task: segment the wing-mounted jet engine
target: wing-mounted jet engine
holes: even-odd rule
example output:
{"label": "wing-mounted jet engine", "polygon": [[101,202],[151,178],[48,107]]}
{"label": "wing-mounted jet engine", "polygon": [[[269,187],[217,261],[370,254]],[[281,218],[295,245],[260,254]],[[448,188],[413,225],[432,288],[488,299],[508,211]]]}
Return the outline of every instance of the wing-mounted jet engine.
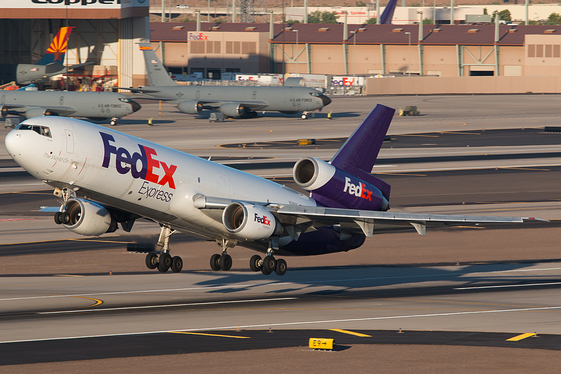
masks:
{"label": "wing-mounted jet engine", "polygon": [[187,101],[183,101],[178,104],[178,110],[179,110],[184,113],[189,114],[196,114],[200,113],[203,109],[203,105],[199,102],[194,100],[189,100]]}
{"label": "wing-mounted jet engine", "polygon": [[238,238],[244,240],[258,240],[267,239],[274,235],[278,236],[282,234],[284,230],[283,226],[279,223],[273,214],[261,206],[244,203],[235,202],[228,205],[223,211],[222,220],[224,227]]}
{"label": "wing-mounted jet engine", "polygon": [[110,232],[116,231],[117,227],[117,223],[108,210],[101,205],[87,200],[73,198],[67,201],[62,212],[55,213],[55,222],[62,225],[69,230],[81,235],[90,236],[98,236]]}

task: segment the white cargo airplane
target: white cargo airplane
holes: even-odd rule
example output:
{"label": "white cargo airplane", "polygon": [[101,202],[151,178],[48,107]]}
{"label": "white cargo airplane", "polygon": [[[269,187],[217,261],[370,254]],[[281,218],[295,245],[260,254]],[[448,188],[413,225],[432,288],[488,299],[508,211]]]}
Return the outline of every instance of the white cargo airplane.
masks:
{"label": "white cargo airplane", "polygon": [[265,253],[264,258],[254,254],[249,265],[252,270],[283,275],[288,268],[285,259],[275,259],[274,255],[315,255],[350,250],[358,247],[379,228],[411,225],[422,235],[429,224],[511,223],[537,219],[533,218],[395,213],[387,212],[389,205],[390,185],[370,174],[395,110],[378,104],[329,162],[309,157],[297,161],[293,174],[296,183],[312,193],[307,196],[271,181],[84,121],[66,118],[40,117],[28,119],[5,136],[6,147],[13,159],[35,177],[55,188],[55,195],[62,197],[62,205],[54,217],[55,222],[78,234],[96,236],[115,231],[119,223],[124,231],[130,231],[136,219],[143,218],[158,222],[161,227],[159,240],[160,254],[147,253],[146,267],[164,272],[171,268],[175,272],[181,271],[183,263],[180,257],[170,257],[169,238],[177,229],[203,239],[216,241],[222,248],[222,253],[211,256],[210,266],[214,270],[229,270],[233,264],[228,250],[239,245]]}

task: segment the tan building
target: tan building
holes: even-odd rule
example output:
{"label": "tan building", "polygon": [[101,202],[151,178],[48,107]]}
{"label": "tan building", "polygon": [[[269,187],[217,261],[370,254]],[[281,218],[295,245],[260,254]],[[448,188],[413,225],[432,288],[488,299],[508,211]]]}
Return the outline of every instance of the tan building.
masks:
{"label": "tan building", "polygon": [[[355,25],[331,24],[327,25],[311,24],[274,25],[273,34],[270,38],[269,24],[201,24],[201,33],[194,33],[195,24],[183,23],[152,23],[152,43],[162,41],[165,65],[188,73],[203,72],[205,77],[218,78],[220,73],[227,72],[258,73],[286,73],[371,76],[379,74],[417,77],[422,76],[432,76],[452,78],[482,76],[508,77],[561,76],[561,26],[549,26],[495,25],[424,25],[422,29],[417,25]],[[393,82],[394,86],[406,84]]]}

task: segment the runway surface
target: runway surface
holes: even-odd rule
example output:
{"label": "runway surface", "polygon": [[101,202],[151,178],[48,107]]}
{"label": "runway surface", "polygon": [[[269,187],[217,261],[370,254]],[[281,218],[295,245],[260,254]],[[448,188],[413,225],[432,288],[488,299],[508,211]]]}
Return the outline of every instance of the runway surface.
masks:
{"label": "runway surface", "polygon": [[[154,242],[159,227],[151,222],[139,222],[130,235],[117,234],[95,239],[81,238],[52,224],[52,215],[38,212],[38,206],[56,206],[56,199],[39,182],[28,176],[0,150],[0,327],[0,366],[32,371],[66,367],[61,362],[95,359],[122,360],[128,357],[206,357],[204,352],[227,355],[239,372],[252,366],[240,351],[253,351],[258,356],[294,357],[294,364],[311,337],[333,337],[338,344],[336,361],[353,361],[357,371],[373,353],[361,345],[397,344],[412,355],[424,350],[417,345],[485,347],[486,351],[472,351],[499,373],[505,366],[496,357],[507,357],[512,363],[524,356],[522,347],[536,352],[529,357],[547,357],[549,364],[539,368],[545,373],[559,361],[561,261],[558,244],[561,239],[559,133],[545,133],[543,126],[556,126],[556,95],[345,98],[333,101],[334,121],[325,120],[326,111],[307,121],[268,114],[260,119],[213,124],[175,112],[174,107],[163,105],[165,115],[150,129],[141,116],[157,116],[157,104],[143,103],[143,110],[120,122],[119,130],[221,162],[292,186],[290,168],[298,158],[309,155],[328,160],[376,101],[395,106],[417,105],[423,116],[395,119],[374,171],[392,186],[392,211],[534,216],[550,219],[550,223],[434,230],[421,237],[412,230],[377,235],[352,252],[315,257],[286,257],[290,271],[282,277],[249,272],[247,264],[253,252],[236,246],[230,253],[235,261],[231,272],[208,271],[208,258],[219,250],[215,243],[202,242],[181,233],[172,237],[172,253],[183,256],[186,270],[179,274],[161,274],[144,268],[144,255],[125,250],[128,243]],[[417,368],[419,372],[451,371],[447,365],[417,367],[413,361],[393,372]],[[318,362],[321,372],[335,372],[340,368],[329,359]],[[316,138],[316,146],[301,148],[291,143],[300,138]],[[506,340],[524,333],[538,334],[514,342]],[[460,363],[461,351],[451,351]],[[220,359],[206,368],[219,368]],[[138,365],[139,373],[152,366]]]}

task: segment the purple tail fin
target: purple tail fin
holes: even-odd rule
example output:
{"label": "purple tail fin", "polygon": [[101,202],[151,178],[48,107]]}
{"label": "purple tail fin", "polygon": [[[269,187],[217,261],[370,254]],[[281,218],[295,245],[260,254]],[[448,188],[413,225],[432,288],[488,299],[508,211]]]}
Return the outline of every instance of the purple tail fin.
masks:
{"label": "purple tail fin", "polygon": [[384,10],[384,11],[380,17],[380,24],[391,24],[396,6],[397,4],[397,0],[390,0]]}
{"label": "purple tail fin", "polygon": [[365,119],[333,157],[330,162],[334,166],[366,181],[379,188],[385,197],[389,200],[390,186],[386,183],[370,174],[374,165],[387,132],[394,114],[395,109],[378,104]]}

